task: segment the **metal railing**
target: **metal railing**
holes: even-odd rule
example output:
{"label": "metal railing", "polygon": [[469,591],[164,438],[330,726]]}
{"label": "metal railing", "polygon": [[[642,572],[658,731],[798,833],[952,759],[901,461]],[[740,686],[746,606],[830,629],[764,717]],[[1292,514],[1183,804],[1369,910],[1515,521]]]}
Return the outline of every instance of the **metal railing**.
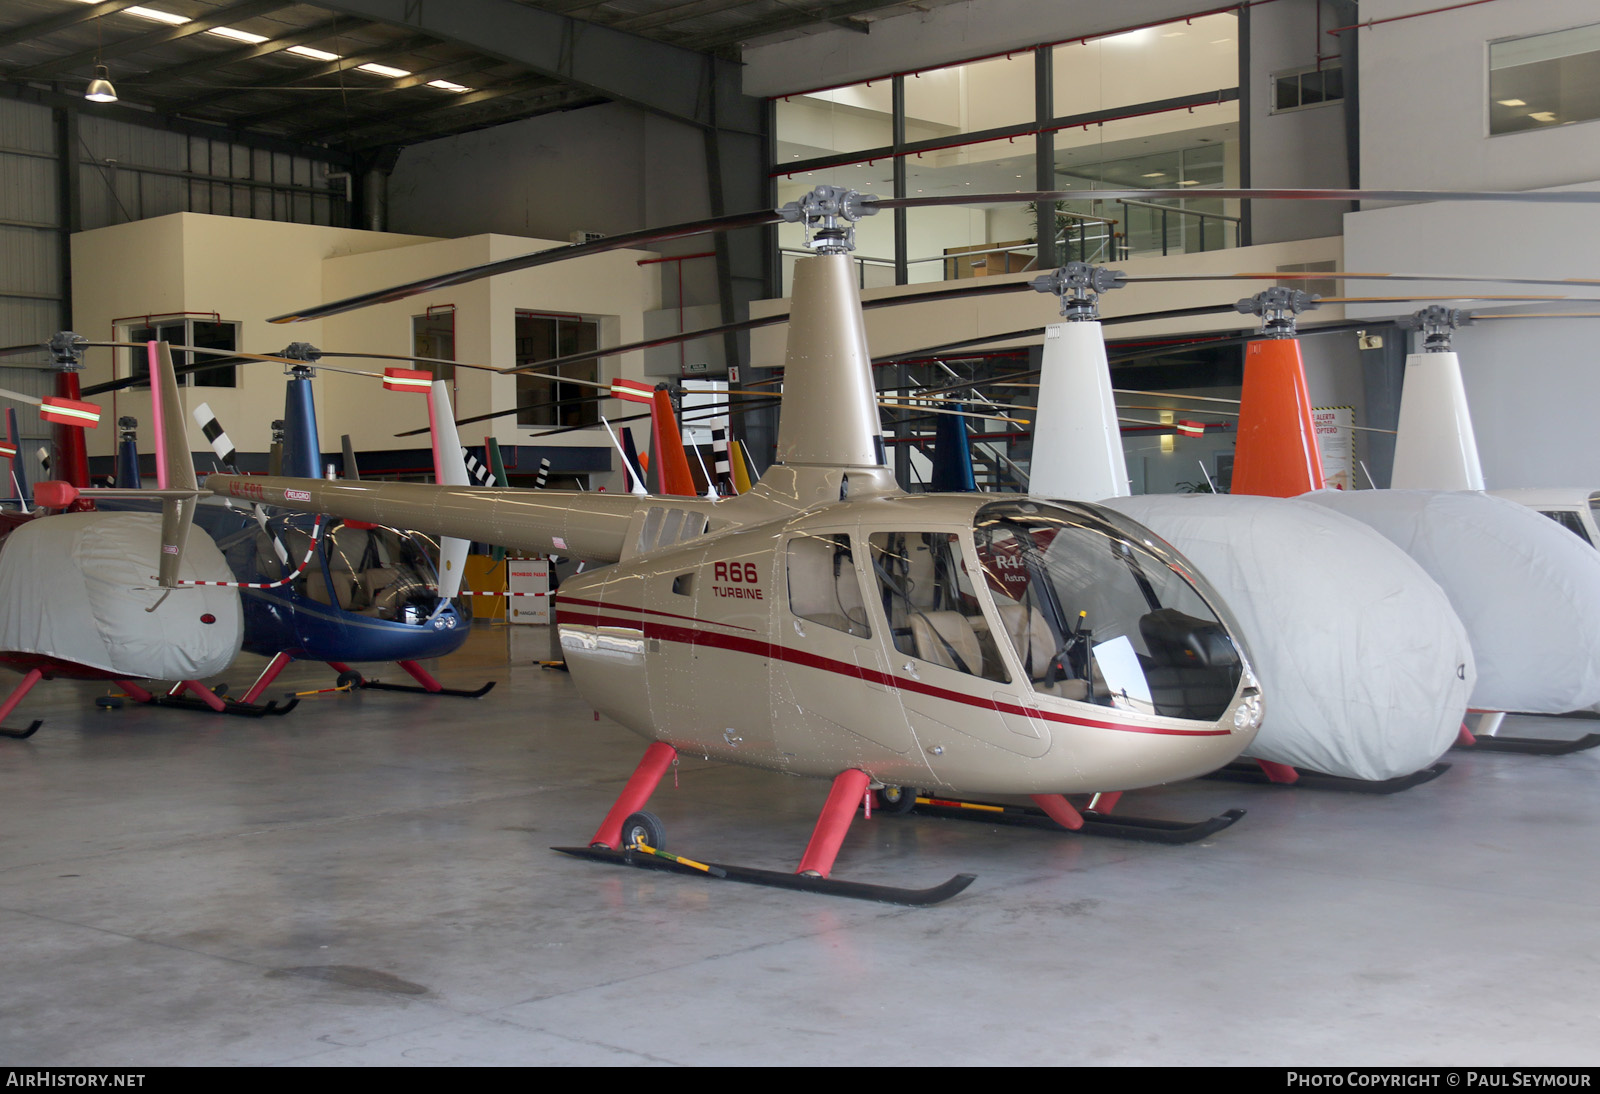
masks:
{"label": "metal railing", "polygon": [[[1133,224],[1137,214],[1148,223],[1150,234],[1159,236],[1160,253],[1165,256],[1171,253],[1192,253],[1240,246],[1241,217],[1126,199],[1117,199],[1116,203],[1124,208],[1123,222],[1127,227],[1121,238],[1117,260],[1130,258],[1135,250],[1154,250],[1155,246],[1135,248],[1133,243],[1137,230]],[[1172,247],[1172,229],[1176,223],[1179,247]],[[1232,225],[1232,243],[1227,242],[1228,225]],[[1197,197],[1203,195],[1203,191],[1197,191]]]}

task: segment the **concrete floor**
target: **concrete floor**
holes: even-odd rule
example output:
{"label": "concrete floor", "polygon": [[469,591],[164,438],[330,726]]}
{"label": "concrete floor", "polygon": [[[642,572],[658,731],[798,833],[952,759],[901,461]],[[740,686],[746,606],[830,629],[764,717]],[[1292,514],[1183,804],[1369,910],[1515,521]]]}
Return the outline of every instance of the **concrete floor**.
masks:
{"label": "concrete floor", "polygon": [[[937,908],[909,909],[607,867],[547,850],[587,839],[644,748],[641,739],[591,714],[565,674],[529,667],[548,648],[545,628],[478,627],[468,648],[437,669],[450,685],[501,684],[481,701],[374,694],[313,696],[286,718],[259,721],[142,709],[95,710],[90,685],[43,684],[12,719],[46,718],[34,739],[0,746],[0,1065],[365,1064],[1600,1064],[1600,871],[1600,751],[1552,759],[1455,753],[1442,779],[1391,798],[1201,783],[1131,796],[1124,805],[1152,815],[1195,819],[1237,805],[1250,813],[1231,829],[1199,845],[1172,848],[932,819],[879,817],[853,825],[835,876],[920,887],[965,870],[980,875],[968,892]],[[792,869],[827,788],[822,784],[690,759],[653,800],[676,851],[714,860]],[[1574,736],[1585,723],[1516,718],[1511,731]],[[297,665],[273,691],[330,684],[331,671]]]}

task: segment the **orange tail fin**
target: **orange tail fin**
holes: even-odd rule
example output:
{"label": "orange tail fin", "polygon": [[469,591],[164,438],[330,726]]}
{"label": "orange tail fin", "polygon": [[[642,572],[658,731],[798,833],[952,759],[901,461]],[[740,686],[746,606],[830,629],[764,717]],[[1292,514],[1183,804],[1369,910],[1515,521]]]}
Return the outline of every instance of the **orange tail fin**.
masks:
{"label": "orange tail fin", "polygon": [[652,446],[655,456],[653,471],[658,479],[660,493],[692,497],[698,494],[682,442],[682,432],[674,414],[669,393],[658,390],[653,393],[652,408]]}
{"label": "orange tail fin", "polygon": [[1247,346],[1231,493],[1263,496],[1290,497],[1325,486],[1304,369],[1296,339],[1255,340]]}

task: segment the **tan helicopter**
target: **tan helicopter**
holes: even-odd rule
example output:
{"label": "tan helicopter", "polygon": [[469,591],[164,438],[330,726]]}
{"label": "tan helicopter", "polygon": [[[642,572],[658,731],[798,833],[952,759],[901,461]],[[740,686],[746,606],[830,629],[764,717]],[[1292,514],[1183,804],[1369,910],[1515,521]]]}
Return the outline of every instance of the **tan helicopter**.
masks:
{"label": "tan helicopter", "polygon": [[[205,488],[226,496],[618,564],[565,581],[557,607],[560,638],[574,681],[591,705],[654,743],[586,848],[562,849],[613,861],[900,903],[932,903],[965,889],[971,874],[919,891],[828,879],[850,822],[871,787],[917,787],[962,795],[1026,795],[1064,828],[1082,829],[1086,818],[1062,795],[1141,788],[1196,776],[1233,760],[1254,738],[1263,700],[1221,601],[1176,551],[1141,526],[1101,506],[1015,497],[903,494],[885,462],[861,312],[849,252],[857,195],[820,188],[796,212],[814,232],[818,254],[797,264],[778,461],[749,493],[721,500],[211,475]],[[660,823],[641,809],[679,751],[832,781],[832,788],[796,875],[659,856]]]}
{"label": "tan helicopter", "polygon": [[[958,199],[877,199],[823,186],[783,210],[726,217],[525,256],[327,305],[283,320],[331,314],[485,276],[636,243],[789,220],[803,222],[814,256],[797,263],[777,462],[750,492],[727,499],[535,492],[462,486],[211,476],[205,488],[228,497],[618,564],[564,582],[557,624],[572,676],[591,704],[653,743],[587,847],[560,849],[608,861],[900,903],[934,903],[966,888],[971,874],[922,891],[842,882],[828,877],[854,814],[871,788],[917,787],[964,795],[1023,795],[1068,830],[1103,823],[1073,807],[1063,795],[1124,790],[1174,781],[1216,769],[1248,747],[1262,719],[1262,697],[1224,605],[1178,553],[1141,525],[1098,505],[1010,496],[903,494],[885,464],[860,304],[850,260],[854,220],[881,209]],[[642,809],[679,750],[833,782],[797,874],[694,862],[661,852],[659,821]],[[1417,200],[1437,194],[1320,191],[1317,198]],[[1301,197],[1308,192],[1240,191],[1239,196]],[[1046,200],[1047,194],[1004,195],[1000,200]],[[1564,193],[1543,200],[1594,200]]]}

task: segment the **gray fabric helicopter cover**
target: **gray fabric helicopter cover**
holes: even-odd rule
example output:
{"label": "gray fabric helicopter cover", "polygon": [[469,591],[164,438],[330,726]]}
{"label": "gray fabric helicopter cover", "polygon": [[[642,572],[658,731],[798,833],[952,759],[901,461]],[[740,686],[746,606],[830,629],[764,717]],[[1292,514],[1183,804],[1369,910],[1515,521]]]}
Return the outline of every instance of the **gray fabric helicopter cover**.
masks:
{"label": "gray fabric helicopter cover", "polygon": [[1314,492],[1303,497],[1371,526],[1409,554],[1443,588],[1468,632],[1479,673],[1470,705],[1480,709],[1557,713],[1589,707],[1600,699],[1600,554],[1547,517],[1510,501],[1477,492],[1367,490]]}
{"label": "gray fabric helicopter cover", "polygon": [[1264,722],[1248,756],[1355,779],[1375,781],[1403,776],[1433,764],[1455,740],[1475,677],[1470,642],[1443,592],[1414,561],[1364,525],[1303,501],[1260,497],[1203,495],[1150,495],[1109,499],[1103,503],[1136,519],[1176,546],[1214,586],[1236,618],[1262,689]]}
{"label": "gray fabric helicopter cover", "polygon": [[[130,677],[163,680],[195,679],[220,672],[238,655],[244,632],[238,590],[212,587],[179,588],[164,597],[153,577],[161,554],[161,518],[158,513],[94,512],[44,516],[12,531],[0,552],[0,650],[42,654]],[[218,548],[202,530],[194,527],[188,537],[180,577],[195,580],[234,581]],[[215,619],[209,625],[201,620],[207,613]]]}

